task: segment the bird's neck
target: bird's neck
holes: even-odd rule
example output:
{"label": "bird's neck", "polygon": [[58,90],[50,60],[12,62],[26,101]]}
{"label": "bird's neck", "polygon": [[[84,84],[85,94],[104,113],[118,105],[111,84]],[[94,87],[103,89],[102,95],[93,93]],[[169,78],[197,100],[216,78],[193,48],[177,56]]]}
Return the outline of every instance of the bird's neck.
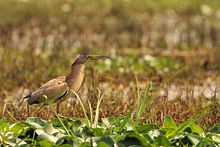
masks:
{"label": "bird's neck", "polygon": [[85,64],[74,64],[71,66],[71,70],[70,72],[66,77],[66,82],[69,84],[70,88],[76,92],[78,91],[81,86],[82,83],[84,79],[85,73]]}

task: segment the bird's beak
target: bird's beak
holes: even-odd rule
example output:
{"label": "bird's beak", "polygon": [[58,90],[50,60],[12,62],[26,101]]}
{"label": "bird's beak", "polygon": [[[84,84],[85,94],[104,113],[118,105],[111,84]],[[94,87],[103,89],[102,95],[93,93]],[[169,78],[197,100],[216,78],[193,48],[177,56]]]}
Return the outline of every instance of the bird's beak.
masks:
{"label": "bird's beak", "polygon": [[87,59],[90,60],[98,60],[110,58],[111,57],[106,56],[94,55],[89,55]]}

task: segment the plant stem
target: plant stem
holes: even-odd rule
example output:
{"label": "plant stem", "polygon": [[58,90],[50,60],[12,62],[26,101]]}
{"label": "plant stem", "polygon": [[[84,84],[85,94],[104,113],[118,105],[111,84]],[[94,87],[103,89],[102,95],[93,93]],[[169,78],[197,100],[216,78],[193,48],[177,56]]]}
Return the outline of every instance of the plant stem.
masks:
{"label": "plant stem", "polygon": [[69,132],[64,124],[55,110],[52,106],[51,102],[49,100],[45,94],[44,97],[46,100],[49,106],[57,118],[60,123],[63,127],[65,131],[68,135],[69,136],[71,136]]}

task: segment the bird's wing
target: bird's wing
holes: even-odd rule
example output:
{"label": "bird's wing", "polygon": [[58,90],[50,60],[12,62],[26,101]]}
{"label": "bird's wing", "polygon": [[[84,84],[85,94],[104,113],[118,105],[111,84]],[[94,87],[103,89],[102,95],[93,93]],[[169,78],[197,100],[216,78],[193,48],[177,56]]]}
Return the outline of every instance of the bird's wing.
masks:
{"label": "bird's wing", "polygon": [[44,89],[55,85],[61,83],[65,82],[66,77],[64,76],[61,76],[57,77],[53,79],[49,80],[49,81],[42,85],[41,86],[39,89]]}
{"label": "bird's wing", "polygon": [[41,103],[45,103],[45,100],[44,95],[47,96],[47,97],[50,101],[55,102],[55,101],[64,97],[68,94],[69,90],[69,86],[68,85],[65,81],[65,76],[61,76],[51,80],[44,84],[37,90],[31,94],[31,97],[26,101],[30,104]]}

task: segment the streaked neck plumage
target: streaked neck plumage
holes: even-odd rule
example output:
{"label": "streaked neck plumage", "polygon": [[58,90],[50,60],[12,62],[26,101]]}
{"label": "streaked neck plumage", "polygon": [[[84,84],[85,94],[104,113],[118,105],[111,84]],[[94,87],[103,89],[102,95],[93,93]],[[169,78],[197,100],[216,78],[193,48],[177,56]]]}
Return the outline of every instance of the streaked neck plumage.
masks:
{"label": "streaked neck plumage", "polygon": [[66,77],[66,81],[69,85],[72,90],[76,92],[78,91],[82,84],[85,76],[85,63],[73,63],[71,67],[71,71],[70,72]]}

